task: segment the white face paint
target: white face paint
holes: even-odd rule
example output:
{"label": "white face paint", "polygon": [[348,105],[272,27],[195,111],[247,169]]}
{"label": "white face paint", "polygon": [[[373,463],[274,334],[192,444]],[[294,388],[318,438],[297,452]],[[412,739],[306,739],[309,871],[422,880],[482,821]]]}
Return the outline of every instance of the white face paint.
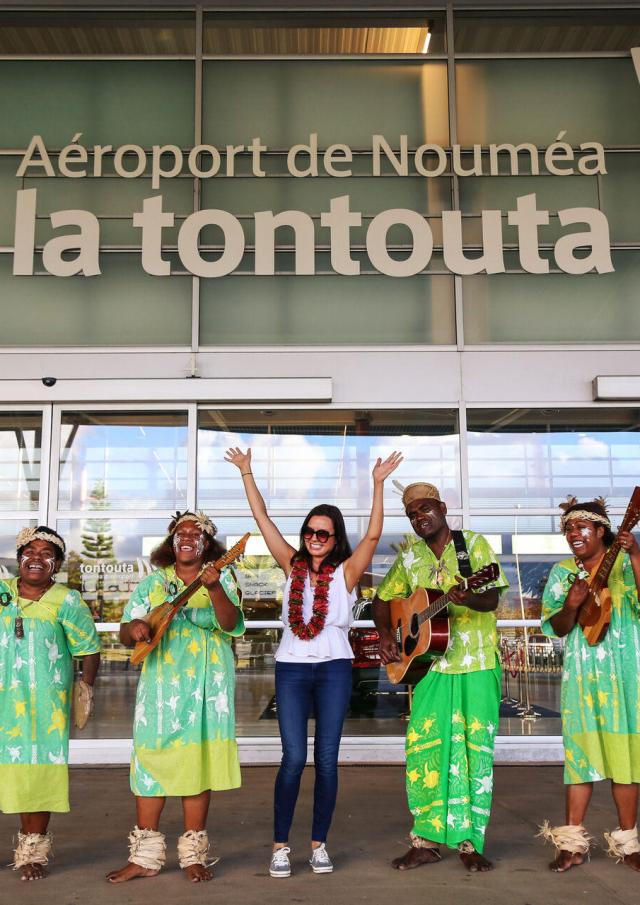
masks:
{"label": "white face paint", "polygon": [[195,532],[187,531],[183,533],[178,530],[173,537],[173,548],[176,556],[181,547],[188,546],[193,546],[195,555],[198,558],[202,556],[205,546],[205,540],[204,533],[200,532],[196,537]]}
{"label": "white face paint", "polygon": [[[41,571],[49,577],[55,571],[56,561],[55,556],[48,554],[29,552],[23,552],[20,558],[20,564],[25,570],[34,571]],[[38,570],[37,565],[42,565],[42,570]]]}

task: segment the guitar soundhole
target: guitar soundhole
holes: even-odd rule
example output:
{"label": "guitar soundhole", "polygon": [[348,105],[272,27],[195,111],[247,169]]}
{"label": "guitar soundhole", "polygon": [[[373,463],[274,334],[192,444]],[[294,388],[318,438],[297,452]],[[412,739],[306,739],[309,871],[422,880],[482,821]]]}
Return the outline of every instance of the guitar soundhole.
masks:
{"label": "guitar soundhole", "polygon": [[411,619],[410,628],[410,633],[413,638],[417,638],[419,633],[420,625],[418,619],[418,615],[414,614]]}
{"label": "guitar soundhole", "polygon": [[411,656],[417,645],[417,643],[415,639],[409,636],[405,639],[404,648],[404,652],[406,656]]}

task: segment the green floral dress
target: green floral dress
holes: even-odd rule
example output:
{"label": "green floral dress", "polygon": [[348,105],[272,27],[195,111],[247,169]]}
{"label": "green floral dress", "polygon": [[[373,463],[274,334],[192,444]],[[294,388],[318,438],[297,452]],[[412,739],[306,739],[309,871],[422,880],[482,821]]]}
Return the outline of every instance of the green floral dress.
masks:
{"label": "green floral dress", "polygon": [[[158,646],[144,661],[137,691],[133,735],[134,747],[131,766],[131,788],[136,796],[192,796],[204,791],[235,788],[241,785],[235,730],[234,698],[235,676],[231,637],[244,634],[244,621],[233,571],[227,568],[222,571],[220,580],[227,596],[238,608],[237,624],[231,633],[220,630],[207,589],[200,588],[180,611]],[[141,581],[133,593],[124,611],[122,623],[144,618],[153,608],[174,597],[185,587],[172,566],[156,571]]]}
{"label": "green floral dress", "polygon": [[[61,584],[54,584],[37,602],[19,598],[16,578],[0,583],[0,594],[7,594],[11,602],[0,609],[0,810],[6,813],[24,813],[40,811],[65,812],[69,810],[68,779],[69,719],[73,676],[73,658],[100,652],[100,642],[90,610],[77,592]],[[16,620],[20,616],[23,620],[23,638],[16,637]]]}
{"label": "green floral dress", "polygon": [[[565,639],[561,700],[563,739],[565,754],[564,780],[567,785],[609,779],[626,784],[640,782],[640,612],[636,584],[630,560],[627,553],[618,555],[608,581],[612,599],[611,625],[603,640],[594,646],[588,644],[579,625],[574,626]],[[572,557],[553,566],[543,594],[542,629],[547,636],[556,637],[550,619],[562,609],[572,580],[579,570]]]}

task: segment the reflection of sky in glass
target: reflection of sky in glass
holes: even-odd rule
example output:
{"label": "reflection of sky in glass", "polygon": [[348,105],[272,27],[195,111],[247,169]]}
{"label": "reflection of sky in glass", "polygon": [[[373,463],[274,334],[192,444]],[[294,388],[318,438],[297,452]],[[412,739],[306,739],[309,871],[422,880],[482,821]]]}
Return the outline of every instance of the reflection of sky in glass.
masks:
{"label": "reflection of sky in glass", "polygon": [[0,418],[0,510],[22,510],[37,509],[39,488],[41,451],[40,446],[40,432],[32,428],[33,418],[29,417],[29,424],[22,425],[19,418],[11,418],[6,426],[6,418]]}
{"label": "reflection of sky in glass", "polygon": [[[377,458],[385,458],[394,450],[401,450],[406,458],[393,476],[404,484],[419,480],[428,480],[438,485],[452,508],[460,505],[458,435],[430,436],[378,436],[290,434],[258,434],[199,430],[198,485],[199,505],[233,509],[246,507],[246,501],[237,469],[223,460],[224,452],[229,446],[252,447],[252,469],[268,507],[306,509],[321,502],[331,503],[345,509],[368,509],[371,501],[371,472]],[[391,480],[386,481],[385,492],[389,501],[396,500]]]}
{"label": "reflection of sky in glass", "polygon": [[138,507],[142,504],[147,507],[176,507],[186,505],[187,431],[186,426],[144,424],[142,415],[140,425],[76,425],[66,424],[62,426],[60,465],[59,504],[60,509],[86,509],[97,508],[90,496],[103,485],[109,507],[124,509]]}
{"label": "reflection of sky in glass", "polygon": [[637,432],[606,432],[496,433],[470,432],[468,441],[470,494],[472,506],[481,507],[525,505],[554,507],[571,492],[582,499],[604,494],[611,506],[626,507],[640,470],[640,438]]}
{"label": "reflection of sky in glass", "polygon": [[0,579],[17,575],[16,548],[15,542],[18,532],[24,527],[35,527],[38,521],[25,519],[23,520],[4,520],[0,521]]}

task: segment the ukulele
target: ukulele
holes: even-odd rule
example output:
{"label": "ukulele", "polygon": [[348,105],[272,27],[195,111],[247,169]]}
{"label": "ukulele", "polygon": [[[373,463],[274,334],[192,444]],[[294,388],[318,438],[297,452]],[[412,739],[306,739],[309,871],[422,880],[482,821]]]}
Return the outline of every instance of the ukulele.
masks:
{"label": "ukulele", "polygon": [[[390,601],[390,617],[392,629],[398,648],[401,660],[386,665],[388,677],[392,684],[398,684],[405,675],[413,660],[417,657],[428,653],[435,656],[441,655],[446,651],[449,641],[449,619],[447,615],[440,615],[446,608],[450,602],[449,594],[437,589],[418,588],[409,598],[395,598]],[[474,590],[496,580],[499,575],[499,566],[495,563],[491,563],[471,575],[455,586],[466,590]]]}
{"label": "ukulele", "polygon": [[[143,641],[136,643],[130,658],[130,662],[135,665],[142,663],[145,659],[158,645],[178,612],[202,585],[201,574],[175,597],[153,608],[145,618],[151,629],[151,637],[149,641]],[[246,533],[234,546],[221,557],[212,564],[219,571],[242,555],[251,533]],[[202,571],[210,564],[208,562]]]}
{"label": "ukulele", "polygon": [[[581,626],[586,640],[592,646],[598,643],[605,637],[610,624],[612,603],[610,590],[607,586],[608,579],[621,547],[617,536],[613,543],[590,573],[587,581],[590,587],[589,595],[580,608],[578,616],[578,622]],[[618,531],[631,531],[640,520],[640,486],[635,488],[620,527]]]}

